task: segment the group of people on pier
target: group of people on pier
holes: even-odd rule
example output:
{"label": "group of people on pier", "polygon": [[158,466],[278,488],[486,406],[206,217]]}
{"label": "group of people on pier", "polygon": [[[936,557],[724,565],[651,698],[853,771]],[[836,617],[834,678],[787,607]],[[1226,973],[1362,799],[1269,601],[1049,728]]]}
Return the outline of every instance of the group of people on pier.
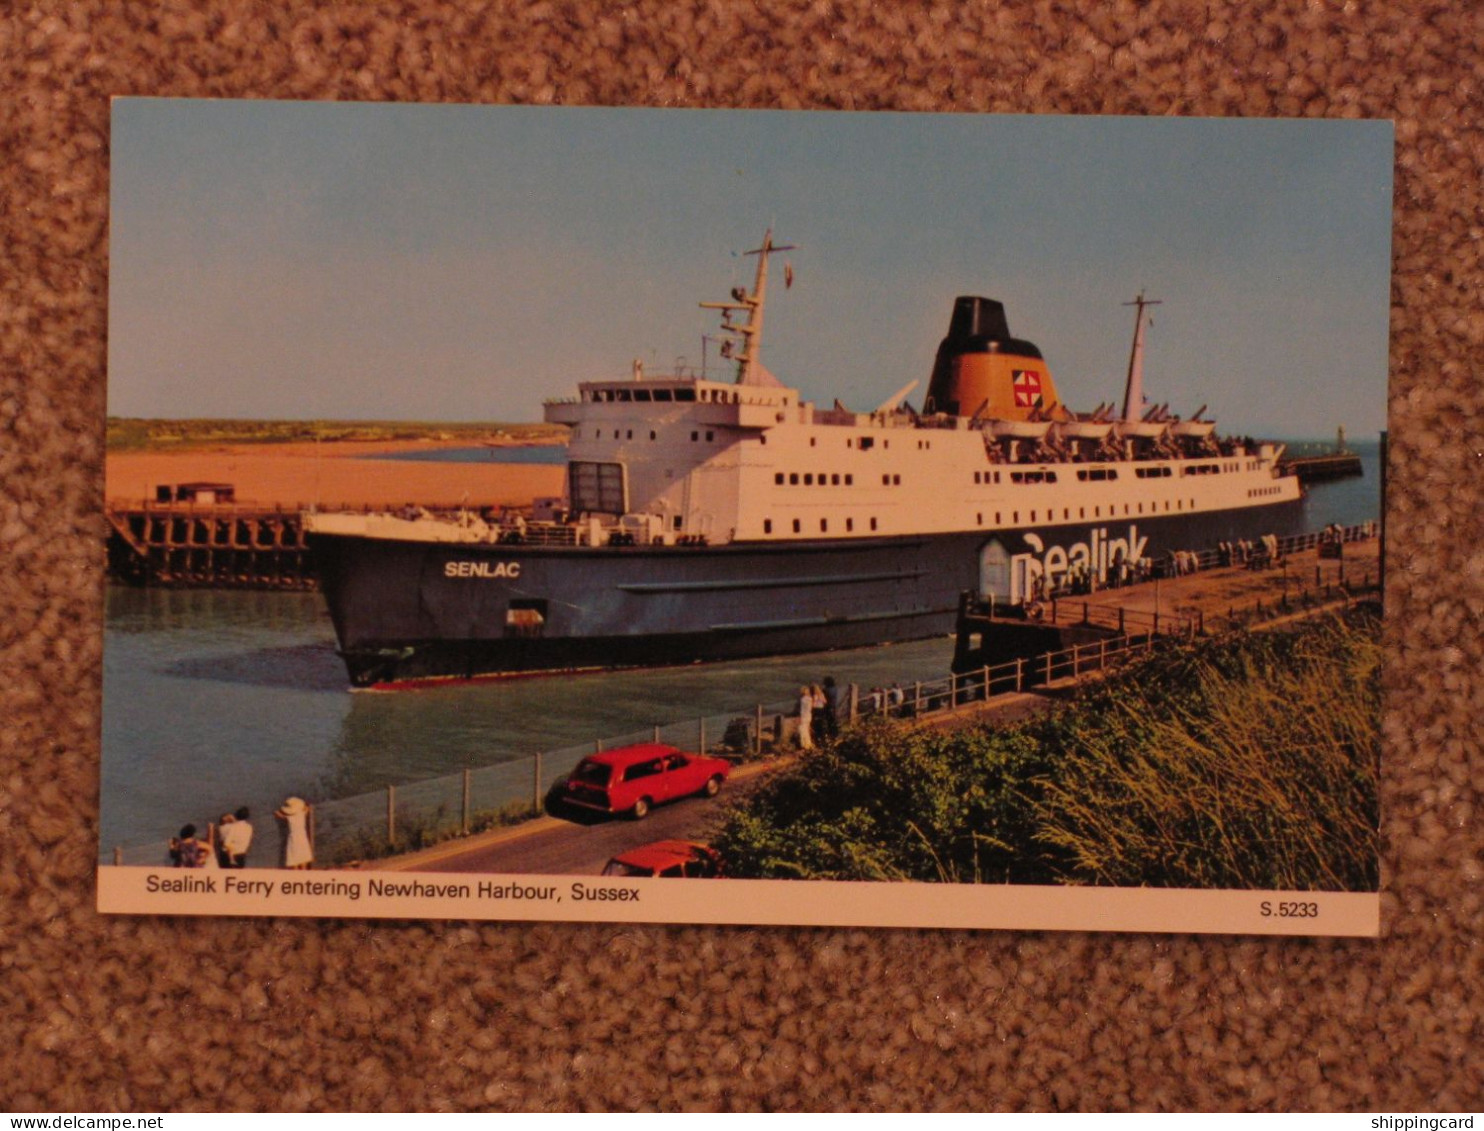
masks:
{"label": "group of people on pier", "polygon": [[857,715],[902,714],[905,710],[906,694],[899,681],[887,686],[877,686],[864,693],[854,682],[841,688],[832,677],[826,677],[821,683],[800,687],[797,714],[798,721],[797,740],[800,750],[809,750],[838,736],[842,725]]}
{"label": "group of people on pier", "polygon": [[[245,868],[254,842],[254,831],[249,807],[243,806],[232,812],[224,813],[217,822],[208,823],[203,836],[194,823],[185,824],[168,843],[169,861],[173,867],[216,870]],[[281,866],[293,869],[306,869],[312,866],[314,857],[311,807],[302,798],[290,797],[273,815],[284,825],[284,845]]]}

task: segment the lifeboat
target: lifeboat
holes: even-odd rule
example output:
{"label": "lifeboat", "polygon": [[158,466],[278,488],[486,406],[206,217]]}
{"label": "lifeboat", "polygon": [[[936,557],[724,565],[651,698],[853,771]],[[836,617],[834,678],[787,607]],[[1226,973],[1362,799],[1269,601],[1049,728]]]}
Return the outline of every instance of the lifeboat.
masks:
{"label": "lifeboat", "polygon": [[1040,440],[1046,437],[1053,425],[1052,421],[1000,419],[986,421],[984,429],[996,439],[1013,440]]}
{"label": "lifeboat", "polygon": [[1204,439],[1210,436],[1216,427],[1215,422],[1201,419],[1206,408],[1204,404],[1187,420],[1176,420],[1171,422],[1170,429],[1172,435],[1178,438],[1193,439]]}

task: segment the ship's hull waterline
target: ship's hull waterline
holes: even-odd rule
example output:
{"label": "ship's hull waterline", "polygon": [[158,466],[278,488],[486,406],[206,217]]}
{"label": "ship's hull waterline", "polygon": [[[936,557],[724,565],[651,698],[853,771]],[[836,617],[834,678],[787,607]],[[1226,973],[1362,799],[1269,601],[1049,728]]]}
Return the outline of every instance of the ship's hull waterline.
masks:
{"label": "ship's hull waterline", "polygon": [[526,545],[432,542],[311,534],[310,541],[351,682],[356,687],[627,666],[668,665],[846,648],[926,638],[952,630],[959,594],[967,589],[1023,601],[1029,577],[1081,565],[1106,582],[1121,562],[1213,547],[1219,542],[1297,533],[1303,504],[1294,500],[1203,514],[1137,516],[1009,531],[972,531],[883,538],[682,547],[551,548]]}

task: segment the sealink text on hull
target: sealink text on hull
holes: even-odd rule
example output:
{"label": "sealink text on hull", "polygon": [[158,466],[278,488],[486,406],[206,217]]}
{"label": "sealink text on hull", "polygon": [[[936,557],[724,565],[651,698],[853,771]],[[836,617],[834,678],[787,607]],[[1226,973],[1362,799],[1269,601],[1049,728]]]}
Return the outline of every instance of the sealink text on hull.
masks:
{"label": "sealink text on hull", "polygon": [[680,373],[581,383],[577,398],[547,402],[545,419],[570,427],[565,495],[523,515],[313,514],[304,519],[343,656],[355,685],[745,657],[915,639],[951,630],[960,592],[971,588],[1003,605],[1023,604],[1051,591],[1105,586],[1167,553],[1296,530],[1303,496],[1297,479],[1279,472],[1280,445],[1220,438],[1201,410],[1183,421],[1160,407],[1142,411],[1142,358],[1146,300],[1138,299],[1124,408],[1077,415],[1064,406],[1038,347],[1011,336],[1001,303],[978,297],[957,298],[920,413],[907,402],[915,381],[869,412],[816,407],[762,367],[760,352],[770,256],[784,250],[768,234],[759,249],[753,289],[704,306],[720,311],[731,380]]}

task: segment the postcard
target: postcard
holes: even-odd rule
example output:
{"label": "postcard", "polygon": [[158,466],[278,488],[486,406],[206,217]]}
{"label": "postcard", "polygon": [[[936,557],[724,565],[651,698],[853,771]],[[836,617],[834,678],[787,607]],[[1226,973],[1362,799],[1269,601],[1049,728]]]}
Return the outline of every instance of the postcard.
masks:
{"label": "postcard", "polygon": [[113,107],[107,483],[108,532],[99,910],[116,913],[676,922],[1351,935],[1379,933],[1380,613],[1393,134],[1387,122],[547,108],[119,99]]}

